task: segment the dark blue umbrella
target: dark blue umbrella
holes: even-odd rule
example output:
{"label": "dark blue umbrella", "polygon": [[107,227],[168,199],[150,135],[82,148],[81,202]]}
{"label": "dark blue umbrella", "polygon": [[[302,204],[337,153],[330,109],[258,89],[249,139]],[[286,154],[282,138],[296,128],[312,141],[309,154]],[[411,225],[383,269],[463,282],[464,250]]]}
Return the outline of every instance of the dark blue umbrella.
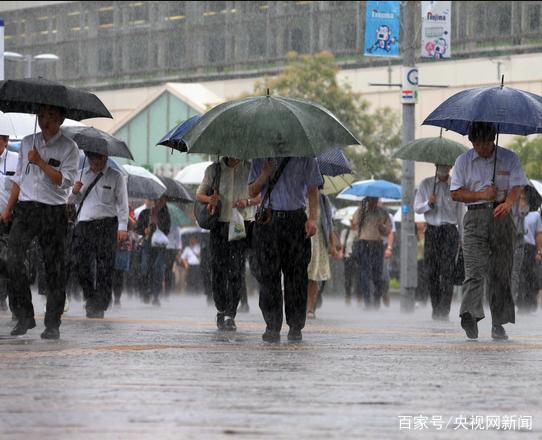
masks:
{"label": "dark blue umbrella", "polygon": [[182,138],[192,127],[194,125],[201,119],[201,115],[195,115],[184,121],[180,124],[176,126],[167,133],[156,145],[161,145],[175,149],[181,152],[187,152],[187,147],[185,143]]}
{"label": "dark blue umbrella", "polygon": [[506,87],[501,84],[501,86],[491,87],[475,88],[462,91],[449,98],[436,108],[425,120],[422,125],[432,125],[451,130],[463,135],[467,134],[470,126],[473,121],[489,122],[494,123],[499,133],[525,135],[542,132],[542,97],[522,90]]}
{"label": "dark blue umbrella", "polygon": [[352,168],[348,160],[344,154],[339,148],[335,148],[324,153],[316,157],[322,175],[333,176],[344,174],[348,174],[352,172]]}

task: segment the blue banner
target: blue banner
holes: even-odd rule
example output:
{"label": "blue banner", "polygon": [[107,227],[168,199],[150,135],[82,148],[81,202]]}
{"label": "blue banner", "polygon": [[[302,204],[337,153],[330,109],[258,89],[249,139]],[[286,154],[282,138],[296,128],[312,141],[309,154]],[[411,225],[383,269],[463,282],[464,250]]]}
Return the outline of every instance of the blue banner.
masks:
{"label": "blue banner", "polygon": [[400,1],[366,1],[366,8],[365,37],[364,56],[393,57],[399,57],[399,51],[400,13]]}

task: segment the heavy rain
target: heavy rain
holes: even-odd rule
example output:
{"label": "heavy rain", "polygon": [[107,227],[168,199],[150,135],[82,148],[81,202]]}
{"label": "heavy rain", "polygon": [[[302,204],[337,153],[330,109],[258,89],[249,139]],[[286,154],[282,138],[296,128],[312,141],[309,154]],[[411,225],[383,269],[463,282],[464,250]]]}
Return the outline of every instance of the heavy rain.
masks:
{"label": "heavy rain", "polygon": [[542,73],[542,1],[290,1],[3,1],[0,7],[0,439],[5,439],[368,438],[540,438],[541,432],[542,295]]}

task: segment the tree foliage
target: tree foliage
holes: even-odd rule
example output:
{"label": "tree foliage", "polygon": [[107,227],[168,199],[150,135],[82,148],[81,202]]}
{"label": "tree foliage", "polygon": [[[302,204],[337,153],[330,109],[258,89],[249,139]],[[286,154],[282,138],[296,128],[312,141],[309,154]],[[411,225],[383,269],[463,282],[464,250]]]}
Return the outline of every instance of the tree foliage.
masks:
{"label": "tree foliage", "polygon": [[524,170],[527,177],[538,180],[542,179],[542,136],[538,136],[532,139],[522,136],[518,136],[510,146],[509,144],[509,148],[517,153],[519,157]]}
{"label": "tree foliage", "polygon": [[392,159],[391,155],[400,144],[400,122],[397,113],[387,108],[381,108],[371,113],[369,102],[358,93],[353,92],[348,84],[340,84],[337,80],[338,67],[331,53],[325,52],[314,55],[299,55],[294,52],[288,55],[289,62],[285,69],[276,77],[268,77],[256,83],[254,93],[261,96],[269,89],[271,94],[301,98],[321,104],[332,112],[352,133],[363,146],[348,147],[345,152],[353,164],[355,174],[361,178],[380,178],[394,181],[398,180],[399,165],[397,160]]}

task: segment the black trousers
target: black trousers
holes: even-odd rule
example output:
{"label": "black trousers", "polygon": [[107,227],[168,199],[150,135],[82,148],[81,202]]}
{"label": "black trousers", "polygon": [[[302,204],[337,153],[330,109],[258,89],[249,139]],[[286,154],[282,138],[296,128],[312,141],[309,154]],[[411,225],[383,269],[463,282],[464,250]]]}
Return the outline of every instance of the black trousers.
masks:
{"label": "black trousers", "polygon": [[525,243],[524,246],[524,255],[522,263],[518,296],[516,305],[520,311],[536,311],[537,307],[538,286],[538,282],[536,274],[536,246]]}
{"label": "black trousers", "polygon": [[75,233],[79,251],[78,267],[79,282],[83,290],[83,294],[86,301],[86,309],[94,311],[105,311],[109,305],[112,297],[112,284],[116,246],[116,236],[118,228],[118,222],[116,217],[77,223]]}
{"label": "black trousers", "polygon": [[352,255],[343,259],[344,269],[344,282],[345,294],[347,298],[351,298],[352,290],[354,287],[354,292],[357,292],[358,290],[357,286],[359,282],[357,280],[357,270],[358,270],[356,258]]}
{"label": "black trousers", "polygon": [[424,268],[426,272],[433,313],[436,316],[449,316],[453,292],[453,273],[455,265],[455,259],[458,251],[459,243],[459,233],[455,225],[448,225],[434,226],[428,224],[425,231],[424,252]]}
{"label": "black trousers", "polygon": [[244,287],[246,266],[247,240],[243,239],[228,242],[229,222],[219,222],[219,225],[211,230],[210,235],[211,268],[213,297],[217,311],[224,312],[225,316],[235,317],[241,296],[241,289]]}
{"label": "black trousers", "polygon": [[257,261],[257,278],[260,284],[260,292],[259,305],[268,329],[272,331],[280,331],[283,320],[283,294],[281,284],[281,275],[284,275],[284,298],[286,321],[290,328],[300,330],[304,327],[306,317],[308,278],[307,270],[311,255],[311,240],[306,237],[304,227],[307,218],[303,209],[298,211],[274,212],[272,223],[265,225],[256,224],[254,227],[253,244],[255,248],[255,257]]}
{"label": "black trousers", "polygon": [[355,240],[353,247],[353,253],[357,258],[357,263],[359,266],[358,287],[359,285],[358,298],[363,297],[365,306],[373,304],[379,306],[383,290],[383,282],[382,277],[384,257],[384,245],[382,240]]}
{"label": "black trousers", "polygon": [[65,204],[56,206],[33,202],[18,202],[13,212],[13,224],[10,232],[8,244],[8,269],[10,281],[10,302],[13,306],[13,312],[18,319],[30,318],[34,317],[30,285],[25,264],[26,254],[33,238],[37,238],[42,249],[46,272],[46,278],[48,290],[46,310],[44,323],[47,328],[56,328],[60,326],[65,300],[65,239],[67,228],[67,212]]}

